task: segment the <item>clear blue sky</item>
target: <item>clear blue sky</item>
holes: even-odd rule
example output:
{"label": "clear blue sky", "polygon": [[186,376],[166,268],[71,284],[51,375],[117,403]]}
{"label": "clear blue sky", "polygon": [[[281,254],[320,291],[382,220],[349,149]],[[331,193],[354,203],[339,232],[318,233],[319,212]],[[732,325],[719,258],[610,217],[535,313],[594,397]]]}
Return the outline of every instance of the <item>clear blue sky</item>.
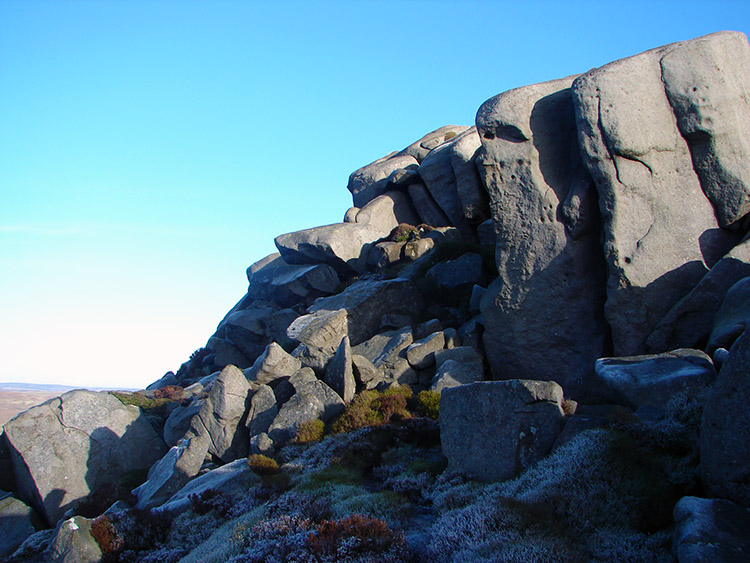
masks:
{"label": "clear blue sky", "polygon": [[0,0],[0,380],[94,386],[142,387],[177,367],[211,335],[220,318],[246,291],[245,267],[274,250],[273,239],[277,234],[340,221],[352,201],[345,187],[349,173],[445,124],[471,124],[482,101],[507,89],[577,73],[656,46],[725,29],[749,31],[750,2],[442,2],[412,1],[388,2],[68,1]]}

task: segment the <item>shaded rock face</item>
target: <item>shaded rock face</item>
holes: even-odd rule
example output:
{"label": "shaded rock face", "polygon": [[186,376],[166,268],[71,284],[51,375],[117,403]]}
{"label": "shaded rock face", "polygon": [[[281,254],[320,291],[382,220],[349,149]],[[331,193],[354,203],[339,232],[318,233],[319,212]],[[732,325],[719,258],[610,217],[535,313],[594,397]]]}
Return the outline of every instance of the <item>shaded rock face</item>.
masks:
{"label": "shaded rock face", "polygon": [[149,467],[167,451],[165,444],[137,407],[124,405],[111,394],[78,390],[65,393],[60,397],[28,410],[6,424],[5,431],[11,450],[20,496],[52,525],[67,512],[91,493],[117,482],[126,472]]}
{"label": "shaded rock face", "polygon": [[34,516],[32,509],[22,502],[9,496],[5,498],[0,498],[0,522],[2,525],[2,534],[0,538],[0,557],[5,557],[12,554],[23,542],[25,539],[36,531],[32,521]]}
{"label": "shaded rock face", "polygon": [[744,332],[731,347],[728,358],[724,364],[711,391],[703,411],[700,439],[701,475],[704,488],[709,495],[730,500],[746,507],[750,507],[750,410],[747,405],[750,400],[750,332]]}
{"label": "shaded rock face", "polygon": [[674,519],[676,526],[673,538],[673,557],[680,563],[699,563],[703,562],[742,563],[747,561],[747,555],[750,551],[750,536],[747,532],[750,528],[750,510],[726,500],[683,497],[674,507]]}
{"label": "shaded rock face", "polygon": [[483,145],[479,155],[479,168],[489,195],[496,240],[496,262],[499,278],[488,290],[480,306],[486,331],[484,339],[488,359],[495,379],[523,378],[532,373],[534,378],[558,381],[574,394],[581,389],[585,378],[592,373],[594,360],[606,353],[608,332],[603,316],[605,267],[599,243],[599,219],[594,188],[578,157],[575,117],[570,88],[572,77],[521,88],[498,95],[484,103],[477,113],[477,128]]}
{"label": "shaded rock face", "polygon": [[[662,317],[701,280],[710,267],[737,242],[736,237],[719,227],[743,211],[728,212],[719,201],[719,178],[700,171],[737,159],[748,161],[747,148],[742,136],[746,130],[746,95],[738,91],[733,64],[724,69],[708,61],[729,42],[738,50],[725,55],[740,61],[749,47],[741,34],[719,33],[685,43],[677,43],[614,62],[577,77],[572,86],[582,158],[597,187],[603,224],[604,252],[609,271],[605,315],[611,327],[615,355],[643,354],[646,339]],[[745,106],[736,116],[716,114],[724,141],[717,143],[710,141],[713,131],[707,119],[717,98],[730,114],[733,107]],[[703,191],[709,192],[716,202],[713,206]],[[713,92],[708,96],[702,93],[707,86]],[[723,157],[725,146],[733,156]],[[692,67],[692,60],[701,61],[697,67]]]}
{"label": "shaded rock face", "polygon": [[535,463],[550,451],[561,429],[564,415],[562,409],[563,389],[554,382],[522,380],[511,380],[499,382],[478,382],[446,389],[442,393],[440,408],[440,429],[443,454],[448,458],[449,470],[462,472],[478,480],[487,481],[507,479]]}
{"label": "shaded rock face", "polygon": [[706,348],[707,352],[711,354],[718,348],[730,348],[737,338],[745,332],[750,322],[750,277],[744,277],[729,288],[715,316],[713,325]]}

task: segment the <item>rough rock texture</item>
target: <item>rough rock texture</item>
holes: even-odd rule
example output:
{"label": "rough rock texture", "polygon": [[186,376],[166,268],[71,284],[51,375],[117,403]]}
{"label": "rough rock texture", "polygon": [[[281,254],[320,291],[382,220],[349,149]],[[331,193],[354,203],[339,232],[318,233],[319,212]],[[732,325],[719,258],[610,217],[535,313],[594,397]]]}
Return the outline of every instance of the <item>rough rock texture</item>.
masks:
{"label": "rough rock texture", "polygon": [[290,355],[277,343],[274,342],[268,345],[264,353],[258,357],[252,367],[244,372],[248,380],[253,381],[259,384],[267,384],[283,377],[289,377],[299,369],[302,365],[300,360]]}
{"label": "rough rock texture", "polygon": [[355,378],[359,385],[364,386],[368,386],[370,382],[381,377],[381,373],[372,363],[369,359],[364,356],[353,353],[352,356],[353,371]]}
{"label": "rough rock texture", "polygon": [[[313,298],[334,293],[338,287],[340,280],[336,272],[332,267],[325,264],[299,265],[288,265],[280,256],[260,270],[253,273],[249,278],[248,296],[253,299],[273,300],[285,306],[292,306],[304,298]],[[262,323],[263,319],[259,314],[253,321]]]}
{"label": "rough rock texture", "polygon": [[420,139],[398,153],[399,156],[406,155],[414,157],[420,164],[430,151],[467,130],[468,126],[447,125],[429,133]]}
{"label": "rough rock texture", "polygon": [[743,278],[750,276],[750,240],[745,239],[713,266],[689,294],[679,301],[658,324],[647,340],[648,349],[654,353],[683,347],[696,348],[703,347],[713,328],[714,319],[730,287]]}
{"label": "rough rock texture", "polygon": [[356,383],[354,378],[352,362],[352,353],[350,343],[348,337],[344,337],[341,342],[333,359],[329,362],[324,380],[326,384],[339,394],[345,403],[349,403],[352,399],[356,391]]}
{"label": "rough rock texture", "polygon": [[507,479],[538,461],[550,451],[561,429],[564,416],[561,405],[563,394],[562,388],[553,382],[522,380],[512,380],[499,382],[479,382],[447,389],[442,392],[440,408],[440,429],[443,454],[448,458],[449,470],[465,473],[473,478],[485,481]]}
{"label": "rough rock texture", "polygon": [[416,183],[408,186],[407,190],[414,207],[422,222],[435,227],[446,226],[450,226],[451,222],[430,194],[424,184]]}
{"label": "rough rock texture", "polygon": [[316,380],[303,385],[282,407],[269,428],[268,435],[277,446],[284,443],[293,438],[300,424],[311,420],[320,419],[326,422],[344,410],[345,405],[340,396],[323,382]]}
{"label": "rough rock texture", "polygon": [[413,341],[413,335],[410,327],[406,326],[398,330],[383,332],[354,347],[353,354],[359,355],[370,361],[377,371],[377,376],[367,382],[365,387],[372,389],[384,384],[389,384],[395,382],[402,384],[414,384],[417,380],[417,375],[410,365],[406,358],[406,350]]}
{"label": "rough rock texture", "polygon": [[206,434],[197,435],[191,431],[174,446],[158,461],[149,469],[147,481],[132,491],[137,500],[137,506],[144,509],[159,505],[180,489],[192,478],[197,475],[205,459],[211,444],[210,437]]}
{"label": "rough rock texture", "polygon": [[[355,346],[377,333],[380,326],[383,315],[388,312],[399,311],[416,317],[422,305],[422,298],[414,288],[411,282],[405,279],[398,278],[389,280],[359,280],[337,295],[318,299],[308,310],[311,313],[322,315],[327,312],[345,309],[347,313],[348,331],[351,345]],[[340,338],[336,344],[340,343]]]}
{"label": "rough rock texture", "polygon": [[451,146],[450,158],[456,179],[456,188],[461,204],[464,217],[472,224],[476,225],[487,219],[490,215],[488,195],[480,177],[476,163],[481,143],[476,127],[472,127],[458,136]]}
{"label": "rough rock texture", "polygon": [[91,528],[92,520],[79,516],[75,516],[60,523],[55,532],[55,536],[45,555],[48,561],[56,563],[99,563],[102,558],[102,553],[96,541],[91,534]]}
{"label": "rough rock texture", "polygon": [[712,354],[718,348],[730,348],[735,340],[745,331],[750,321],[750,276],[740,280],[729,288],[714,318],[714,324],[706,348],[707,353]]}
{"label": "rough rock texture", "polygon": [[479,168],[489,195],[496,239],[496,264],[500,278],[488,288],[481,306],[483,320],[487,330],[483,341],[495,379],[523,378],[533,373],[535,378],[558,381],[574,395],[585,386],[584,379],[592,374],[594,360],[606,353],[607,328],[603,318],[605,264],[600,254],[596,192],[578,157],[575,117],[570,88],[572,77],[504,92],[485,102],[477,112],[477,127],[483,145],[479,158]]}
{"label": "rough rock texture", "polygon": [[205,400],[196,400],[188,404],[179,406],[172,411],[164,424],[163,436],[165,444],[169,447],[176,445],[185,435],[189,429],[193,417],[199,413]]}
{"label": "rough rock texture", "polygon": [[362,208],[356,217],[356,223],[369,225],[383,232],[389,232],[401,223],[413,225],[420,224],[418,219],[408,196],[402,192],[390,191],[375,198]]}
{"label": "rough rock texture", "polygon": [[[457,142],[463,135],[477,134],[472,129],[465,132],[432,150],[419,165],[418,172],[430,194],[453,226],[457,227],[464,237],[472,237],[473,232],[464,214],[462,202],[457,189],[457,173],[466,175],[468,166],[463,166],[456,169],[453,165],[453,160],[460,160],[462,155],[456,153],[454,149]],[[473,180],[465,180],[470,184]]]}
{"label": "rough rock texture", "polygon": [[159,512],[170,512],[173,516],[181,513],[189,509],[191,505],[189,495],[198,495],[209,489],[215,489],[230,495],[246,492],[251,486],[259,481],[258,477],[250,468],[246,459],[239,459],[201,475],[188,483],[177,492],[166,502],[157,508]]}
{"label": "rough rock texture", "polygon": [[394,171],[416,166],[419,162],[412,156],[407,154],[399,155],[391,154],[355,171],[350,175],[347,187],[353,198],[353,205],[362,208],[369,202],[386,191],[388,183],[388,178]]}
{"label": "rough rock texture", "polygon": [[595,369],[597,375],[611,391],[615,400],[632,407],[648,406],[663,409],[672,397],[677,393],[692,387],[703,387],[713,382],[716,378],[716,372],[710,358],[703,351],[687,349],[680,349],[663,354],[612,358],[597,359]]}
{"label": "rough rock texture", "polygon": [[[645,352],[645,340],[665,314],[700,281],[710,267],[735,244],[732,235],[719,228],[714,209],[702,190],[693,162],[703,160],[680,133],[678,122],[686,135],[693,126],[699,132],[699,116],[711,109],[696,97],[699,88],[710,87],[713,91],[709,99],[725,98],[729,105],[746,104],[728,85],[736,81],[718,68],[711,70],[709,82],[704,83],[701,74],[693,74],[692,63],[685,65],[686,58],[699,60],[702,67],[712,51],[724,42],[724,34],[716,34],[697,40],[665,46],[594,69],[576,79],[572,86],[582,157],[597,186],[603,223],[604,251],[609,270],[605,315],[611,327],[615,354],[619,356],[633,355]],[[707,149],[712,144],[699,141],[698,145]],[[709,161],[718,155],[709,152],[705,156]],[[723,146],[741,146],[732,141]],[[687,95],[686,87],[694,91]]]}
{"label": "rough rock texture", "polygon": [[259,434],[267,432],[278,412],[277,400],[273,391],[268,385],[260,385],[251,398],[246,424],[251,438]]}
{"label": "rough rock texture", "polygon": [[225,367],[219,375],[199,413],[192,419],[191,430],[198,436],[208,435],[210,439],[209,453],[219,458],[225,463],[241,457],[246,457],[248,452],[248,438],[245,433],[238,430],[244,426],[246,413],[249,406],[250,385],[244,374],[237,367],[230,365]]}
{"label": "rough rock texture", "polygon": [[676,527],[673,537],[672,551],[675,560],[681,563],[746,563],[750,550],[750,510],[726,500],[683,497],[675,506],[673,510]]}
{"label": "rough rock texture", "polygon": [[748,406],[750,399],[750,332],[744,332],[731,347],[729,356],[722,368],[705,405],[701,424],[700,441],[701,475],[704,488],[709,495],[730,500],[746,507],[750,507],[750,410]]}
{"label": "rough rock texture", "polygon": [[661,60],[662,75],[668,97],[675,113],[681,134],[688,142],[693,163],[703,190],[714,206],[721,227],[733,226],[750,211],[750,170],[747,165],[750,149],[750,53],[747,39],[742,33],[722,32],[678,44],[669,50]]}
{"label": "rough rock texture", "polygon": [[24,412],[5,424],[5,432],[10,446],[21,499],[31,506],[51,524],[55,522],[89,494],[119,480],[126,472],[149,467],[167,451],[165,444],[137,407],[123,405],[118,399],[108,393],[78,390],[69,392]]}
{"label": "rough rock texture", "polygon": [[384,230],[372,225],[357,223],[338,223],[280,235],[275,239],[275,243],[285,262],[289,264],[328,264],[341,274],[363,273],[366,268],[366,250],[369,244],[389,234],[390,229]]}
{"label": "rough rock texture", "polygon": [[32,534],[36,531],[33,522],[34,514],[32,509],[21,501],[7,495],[5,498],[0,498],[0,524],[2,528],[2,534],[0,534],[0,558],[5,557],[11,554]]}

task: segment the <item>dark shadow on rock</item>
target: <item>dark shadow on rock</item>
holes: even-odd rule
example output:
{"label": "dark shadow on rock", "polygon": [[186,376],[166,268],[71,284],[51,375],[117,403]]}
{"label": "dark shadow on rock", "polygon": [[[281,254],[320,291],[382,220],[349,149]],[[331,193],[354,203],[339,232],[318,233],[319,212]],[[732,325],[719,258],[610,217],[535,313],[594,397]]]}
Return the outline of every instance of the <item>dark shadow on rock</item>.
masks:
{"label": "dark shadow on rock", "polygon": [[745,233],[739,232],[732,232],[725,229],[716,228],[704,231],[699,237],[699,244],[701,253],[708,268],[712,268],[724,255],[741,242]]}

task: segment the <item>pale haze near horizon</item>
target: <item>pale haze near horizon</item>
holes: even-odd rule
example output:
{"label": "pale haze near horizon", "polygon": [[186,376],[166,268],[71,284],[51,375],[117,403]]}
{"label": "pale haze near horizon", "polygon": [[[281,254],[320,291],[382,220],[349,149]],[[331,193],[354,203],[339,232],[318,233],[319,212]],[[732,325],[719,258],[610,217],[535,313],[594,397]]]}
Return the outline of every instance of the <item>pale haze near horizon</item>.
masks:
{"label": "pale haze near horizon", "polygon": [[471,124],[481,102],[504,90],[581,72],[653,47],[726,29],[748,32],[750,9],[744,2],[317,2],[75,2],[7,1],[0,3],[0,382],[27,382],[96,387],[143,388],[186,360],[192,351],[204,345],[223,316],[246,291],[245,267],[274,251],[273,238],[282,233],[340,221],[352,201],[346,186],[349,173],[445,124]]}

